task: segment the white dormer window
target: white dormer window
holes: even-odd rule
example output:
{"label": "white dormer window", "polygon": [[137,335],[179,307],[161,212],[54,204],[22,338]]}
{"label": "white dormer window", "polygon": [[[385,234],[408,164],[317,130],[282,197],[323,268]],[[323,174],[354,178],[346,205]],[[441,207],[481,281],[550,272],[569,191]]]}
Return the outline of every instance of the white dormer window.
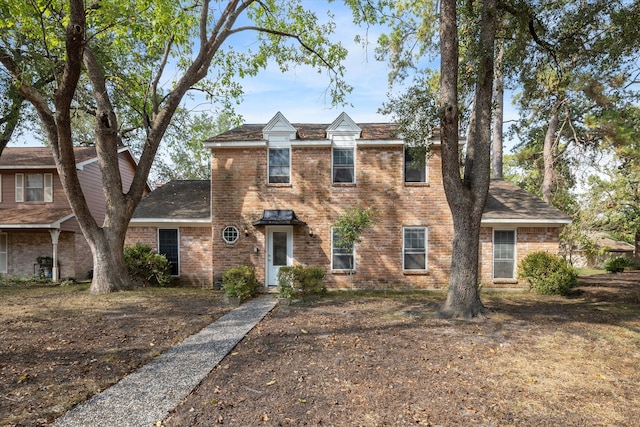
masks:
{"label": "white dormer window", "polygon": [[296,139],[297,130],[291,124],[279,111],[263,129],[263,136],[267,143],[268,148],[267,151],[267,179],[269,184],[291,184],[291,141]]}
{"label": "white dormer window", "polygon": [[273,184],[289,184],[291,181],[290,177],[291,165],[291,147],[285,147],[283,148],[268,148],[268,183]]}
{"label": "white dormer window", "polygon": [[356,151],[356,140],[360,138],[361,134],[361,130],[357,125],[346,113],[342,113],[327,129],[327,138],[331,140],[332,148],[332,182],[342,184],[354,184],[356,181],[355,167]]}

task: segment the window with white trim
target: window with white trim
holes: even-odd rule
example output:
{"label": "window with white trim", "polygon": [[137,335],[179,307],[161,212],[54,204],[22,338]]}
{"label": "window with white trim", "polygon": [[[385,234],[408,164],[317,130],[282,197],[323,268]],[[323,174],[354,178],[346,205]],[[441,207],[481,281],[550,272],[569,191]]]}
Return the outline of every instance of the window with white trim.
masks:
{"label": "window with white trim", "polygon": [[331,269],[334,270],[355,270],[355,262],[354,249],[353,245],[347,245],[342,242],[339,234],[333,229],[331,231],[332,237],[331,254],[332,252]]}
{"label": "window with white trim", "polygon": [[291,182],[290,174],[291,168],[291,150],[288,146],[287,148],[269,148],[268,153],[268,182],[272,183],[281,184],[279,183],[287,184]]}
{"label": "window with white trim", "polygon": [[238,240],[239,236],[239,231],[237,227],[233,226],[228,226],[223,229],[222,236],[223,240],[228,244],[232,244],[234,243]]}
{"label": "window with white trim", "polygon": [[2,203],[2,175],[0,175],[0,203]]}
{"label": "window with white trim", "polygon": [[15,202],[53,202],[53,174],[49,173],[30,173],[26,174],[20,173],[15,175]]}
{"label": "window with white trim", "polygon": [[424,149],[417,148],[413,149],[405,146],[404,153],[404,181],[407,183],[427,183],[427,164],[426,157],[421,161],[417,156]]}
{"label": "window with white trim", "polygon": [[164,255],[170,263],[171,276],[178,276],[180,271],[179,266],[179,238],[178,229],[158,229],[158,253]]}
{"label": "window with white trim", "polygon": [[427,269],[427,227],[403,227],[403,269],[406,270],[422,271]]}
{"label": "window with white trim", "polygon": [[6,233],[0,233],[0,273],[8,273],[8,238]]}
{"label": "window with white trim", "polygon": [[496,279],[511,279],[515,278],[515,245],[516,243],[515,230],[494,230],[493,243],[493,277]]}
{"label": "window with white trim", "polygon": [[332,154],[332,183],[355,183],[355,147],[333,147]]}

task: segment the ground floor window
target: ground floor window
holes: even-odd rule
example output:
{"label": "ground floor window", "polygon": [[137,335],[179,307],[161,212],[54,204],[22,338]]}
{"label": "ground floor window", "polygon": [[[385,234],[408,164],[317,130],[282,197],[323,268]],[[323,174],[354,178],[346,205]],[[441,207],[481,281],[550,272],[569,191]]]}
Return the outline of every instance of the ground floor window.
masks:
{"label": "ground floor window", "polygon": [[403,230],[403,270],[426,270],[427,266],[427,227],[405,227]]}
{"label": "ground floor window", "polygon": [[355,270],[355,263],[354,250],[353,246],[346,245],[342,242],[339,234],[334,230],[332,230],[332,270]]}
{"label": "ground floor window", "polygon": [[8,273],[7,257],[8,259],[8,241],[6,233],[0,233],[0,273]]}
{"label": "ground floor window", "polygon": [[515,230],[494,230],[493,255],[493,270],[495,279],[513,279],[515,272]]}
{"label": "ground floor window", "polygon": [[171,266],[171,275],[175,276],[179,276],[179,238],[177,229],[158,229],[158,253],[165,255]]}

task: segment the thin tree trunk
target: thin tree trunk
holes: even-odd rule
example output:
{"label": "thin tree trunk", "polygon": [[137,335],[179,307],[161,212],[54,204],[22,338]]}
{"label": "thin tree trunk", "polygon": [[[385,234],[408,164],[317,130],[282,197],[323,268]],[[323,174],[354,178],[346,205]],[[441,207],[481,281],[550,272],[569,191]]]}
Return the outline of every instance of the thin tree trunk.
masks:
{"label": "thin tree trunk", "polygon": [[553,155],[557,132],[559,124],[559,104],[557,103],[552,107],[551,115],[544,141],[543,150],[543,154],[544,172],[541,193],[542,191],[543,200],[548,203],[551,203],[553,185],[555,174],[554,156]]}
{"label": "thin tree trunk", "polygon": [[504,42],[501,40],[496,53],[496,58],[494,80],[494,102],[493,125],[493,137],[492,141],[493,153],[493,179],[503,179],[503,132],[504,110],[504,79],[503,68]]}

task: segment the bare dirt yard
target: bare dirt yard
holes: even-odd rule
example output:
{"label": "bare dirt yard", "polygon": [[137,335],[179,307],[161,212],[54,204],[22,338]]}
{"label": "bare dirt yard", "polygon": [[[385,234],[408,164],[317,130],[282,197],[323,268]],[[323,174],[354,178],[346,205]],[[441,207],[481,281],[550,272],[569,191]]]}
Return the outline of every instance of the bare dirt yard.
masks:
{"label": "bare dirt yard", "polygon": [[[571,298],[539,296],[531,293],[483,293],[482,299],[489,311],[485,318],[468,321],[439,319],[436,313],[445,296],[443,292],[331,293],[325,297],[276,307],[160,425],[167,426],[286,426],[290,425],[365,426],[437,425],[442,426],[640,426],[640,272],[585,277]],[[85,287],[0,287],[0,426],[37,426],[49,423],[66,411],[226,312],[220,291],[193,289],[149,289],[103,296],[88,296]]]}
{"label": "bare dirt yard", "polygon": [[39,426],[48,424],[74,406],[107,387],[177,343],[206,326],[229,310],[222,302],[221,293],[209,290],[182,288],[148,288],[127,292],[96,296],[88,294],[88,285],[60,286],[37,286],[14,285],[0,287],[0,426]]}

